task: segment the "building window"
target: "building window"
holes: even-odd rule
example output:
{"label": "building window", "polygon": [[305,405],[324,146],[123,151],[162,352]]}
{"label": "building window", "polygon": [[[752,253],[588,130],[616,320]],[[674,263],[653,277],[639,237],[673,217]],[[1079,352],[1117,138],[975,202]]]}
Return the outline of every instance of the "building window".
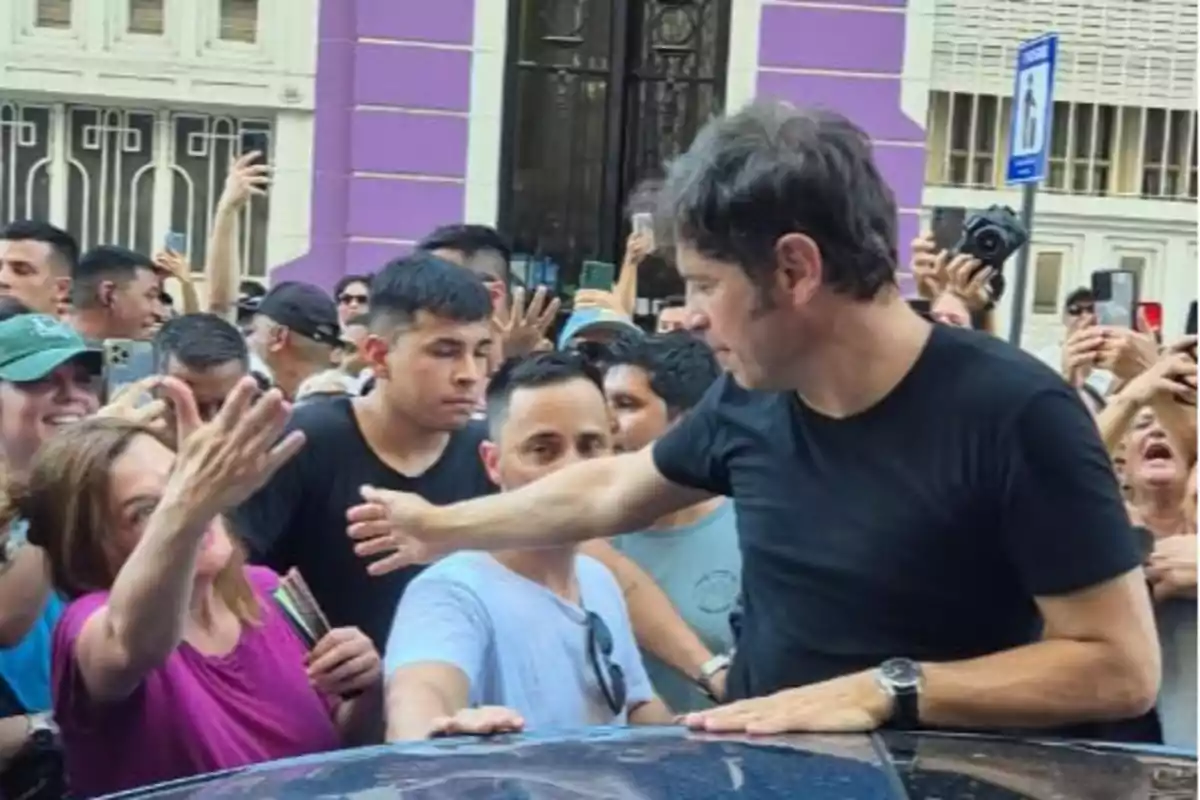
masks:
{"label": "building window", "polygon": [[1189,110],[1170,110],[1158,108],[1143,109],[1141,128],[1142,136],[1141,196],[1149,198],[1177,199],[1185,197],[1196,199],[1195,172],[1196,112]]}
{"label": "building window", "polygon": [[130,33],[148,35],[162,35],[164,31],[164,17],[163,0],[129,0],[129,22],[128,29]]}
{"label": "building window", "polygon": [[1063,254],[1059,252],[1043,252],[1036,255],[1032,309],[1034,314],[1057,314],[1062,272]]}
{"label": "building window", "polygon": [[1084,195],[1108,195],[1114,144],[1114,126],[1118,110],[1114,106],[1056,102],[1053,115],[1051,147],[1048,162],[1049,168],[1046,184],[1048,189]]}
{"label": "building window", "polygon": [[994,96],[951,93],[945,96],[947,109],[946,123],[947,159],[944,174],[946,184],[957,186],[991,188],[996,186],[997,145],[1000,138],[1001,99]]}
{"label": "building window", "polygon": [[1133,272],[1136,276],[1137,285],[1140,287],[1146,270],[1147,258],[1139,255],[1122,255],[1119,260],[1118,267],[1121,270]]}
{"label": "building window", "polygon": [[254,44],[256,40],[258,17],[258,0],[220,0],[220,25],[219,38],[224,41],[239,42]]}
{"label": "building window", "polygon": [[[168,229],[186,234],[191,264],[198,269],[204,264],[212,214],[223,187],[230,161],[250,145],[258,147],[270,142],[272,127],[270,121],[201,114],[77,105],[58,107],[27,105],[0,99],[0,225],[21,218],[45,219],[69,229],[86,249],[99,244],[117,244],[148,253],[157,250]],[[245,271],[252,276],[266,275],[269,197],[254,197],[242,216],[240,250]],[[52,143],[52,131],[64,131],[62,151]],[[66,174],[66,181],[51,183],[50,174]],[[55,209],[64,209],[65,217],[56,218]]]}
{"label": "building window", "polygon": [[48,163],[51,152],[51,109],[47,106],[26,105],[0,100],[0,224],[16,219],[47,219],[50,206]]}
{"label": "building window", "polygon": [[53,28],[64,29],[71,28],[72,0],[37,0],[36,9],[35,25],[40,28]]}

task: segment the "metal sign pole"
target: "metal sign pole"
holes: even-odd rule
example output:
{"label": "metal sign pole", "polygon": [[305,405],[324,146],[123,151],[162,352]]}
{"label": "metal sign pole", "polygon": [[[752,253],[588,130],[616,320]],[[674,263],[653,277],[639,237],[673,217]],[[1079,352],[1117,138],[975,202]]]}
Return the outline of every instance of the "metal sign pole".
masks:
{"label": "metal sign pole", "polygon": [[1017,257],[1013,299],[1013,308],[1009,336],[1010,343],[1019,348],[1025,313],[1029,266],[1032,243],[1032,235],[1033,219],[1037,189],[1037,183],[1027,183],[1023,185],[1021,216],[1022,223],[1030,235],[1030,240],[1020,248]]}
{"label": "metal sign pole", "polygon": [[1032,244],[1033,219],[1037,186],[1045,176],[1047,158],[1052,136],[1053,92],[1057,55],[1058,35],[1052,33],[1021,43],[1017,52],[1006,177],[1006,185],[1022,185],[1021,220],[1030,238],[1017,254],[1016,271],[1012,297],[1013,308],[1009,336],[1010,343],[1019,347],[1024,320]]}

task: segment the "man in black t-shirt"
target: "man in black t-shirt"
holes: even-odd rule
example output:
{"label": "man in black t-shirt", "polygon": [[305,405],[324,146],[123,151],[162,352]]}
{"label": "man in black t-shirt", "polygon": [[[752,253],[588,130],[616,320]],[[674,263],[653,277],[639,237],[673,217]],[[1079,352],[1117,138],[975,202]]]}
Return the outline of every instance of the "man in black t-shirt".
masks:
{"label": "man in black t-shirt", "polygon": [[362,398],[338,398],[296,407],[291,426],[306,433],[305,448],[240,509],[235,518],[255,557],[279,571],[297,567],[334,626],[358,626],[382,652],[399,597],[418,569],[412,568],[372,578],[345,536],[346,510],[360,502],[360,488],[365,485],[415,493],[435,504],[449,504],[493,491],[479,457],[479,444],[487,438],[484,424],[469,421],[484,377],[491,342],[489,297],[486,289],[470,271],[428,254],[419,254],[388,264],[372,281],[369,332],[361,347],[377,381],[374,390]]}
{"label": "man in black t-shirt", "polygon": [[397,560],[421,560],[452,549],[532,546],[618,534],[719,493],[735,499],[743,561],[744,616],[727,690],[742,702],[688,716],[688,725],[717,731],[868,730],[884,724],[958,729],[1057,729],[1136,716],[1152,708],[1160,679],[1159,651],[1145,580],[1117,484],[1094,425],[1070,387],[1035,359],[979,332],[933,326],[912,311],[896,287],[896,208],[863,133],[838,114],[764,102],[708,124],[688,153],[674,163],[663,194],[677,237],[677,264],[689,290],[689,323],[703,334],[728,372],[691,412],[649,450],[572,466],[516,491],[440,509],[401,493],[369,493],[369,502],[351,511],[350,536]]}

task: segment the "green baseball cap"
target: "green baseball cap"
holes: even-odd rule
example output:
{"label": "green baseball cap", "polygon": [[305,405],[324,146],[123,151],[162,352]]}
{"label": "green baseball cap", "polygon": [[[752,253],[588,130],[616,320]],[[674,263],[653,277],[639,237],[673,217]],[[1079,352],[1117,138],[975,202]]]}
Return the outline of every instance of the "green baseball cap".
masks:
{"label": "green baseball cap", "polygon": [[94,373],[99,374],[103,366],[102,352],[89,346],[72,328],[52,316],[38,314],[20,314],[0,323],[0,380],[17,383],[40,381],[65,362],[78,358]]}

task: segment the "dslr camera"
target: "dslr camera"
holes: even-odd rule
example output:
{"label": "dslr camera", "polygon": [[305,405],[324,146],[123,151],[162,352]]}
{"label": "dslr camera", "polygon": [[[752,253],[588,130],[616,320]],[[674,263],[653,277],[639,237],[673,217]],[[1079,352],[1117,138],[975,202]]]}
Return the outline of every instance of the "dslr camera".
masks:
{"label": "dslr camera", "polygon": [[1006,260],[1029,240],[1029,233],[1016,213],[1009,207],[996,205],[976,213],[965,221],[962,236],[955,250],[959,253],[971,256],[981,262],[984,267],[990,267],[999,271]]}

